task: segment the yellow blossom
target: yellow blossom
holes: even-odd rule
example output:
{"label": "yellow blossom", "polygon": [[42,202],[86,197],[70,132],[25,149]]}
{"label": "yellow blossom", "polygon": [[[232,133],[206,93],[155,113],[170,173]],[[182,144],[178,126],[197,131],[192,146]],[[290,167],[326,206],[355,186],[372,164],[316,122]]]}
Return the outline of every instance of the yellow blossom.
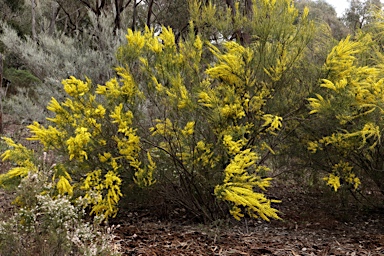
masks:
{"label": "yellow blossom", "polygon": [[327,181],[327,185],[329,185],[334,188],[335,192],[336,191],[340,188],[341,184],[340,186],[340,177],[336,176],[333,174],[329,174],[329,176],[327,177],[322,178],[326,181]]}
{"label": "yellow blossom", "polygon": [[192,135],[194,132],[194,130],[195,122],[193,121],[189,122],[188,122],[182,131],[181,131],[184,136]]}
{"label": "yellow blossom", "polygon": [[73,97],[77,97],[82,96],[89,91],[90,87],[90,80],[87,79],[86,83],[72,76],[70,78],[62,81],[63,86],[64,84],[64,89],[67,93],[69,95]]}
{"label": "yellow blossom", "polygon": [[56,184],[56,186],[60,194],[63,195],[66,193],[71,196],[73,195],[73,188],[70,184],[68,179],[66,177],[62,176],[60,176],[59,180]]}
{"label": "yellow blossom", "polygon": [[132,46],[132,49],[137,49],[137,51],[141,50],[144,46],[145,44],[145,40],[144,36],[142,36],[141,32],[137,31],[133,31],[130,29],[128,29],[128,34],[126,35],[127,41],[128,39],[128,44]]}

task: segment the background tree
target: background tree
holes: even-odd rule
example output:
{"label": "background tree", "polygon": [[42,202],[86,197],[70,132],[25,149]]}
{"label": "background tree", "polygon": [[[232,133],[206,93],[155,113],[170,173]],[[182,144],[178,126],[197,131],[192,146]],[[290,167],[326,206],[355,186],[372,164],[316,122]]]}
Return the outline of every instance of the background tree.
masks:
{"label": "background tree", "polygon": [[296,3],[298,9],[302,10],[305,6],[309,8],[309,18],[314,20],[318,23],[322,23],[324,22],[328,25],[332,32],[333,37],[338,41],[345,37],[349,33],[348,27],[344,24],[342,19],[338,17],[336,11],[333,6],[328,3],[324,0],[315,1],[309,0],[297,0]]}
{"label": "background tree", "polygon": [[343,16],[343,20],[348,27],[349,27],[351,31],[356,31],[357,29],[361,29],[367,24],[371,22],[374,17],[374,12],[381,9],[382,5],[381,0],[367,0],[363,1],[359,0],[350,0],[350,5]]}

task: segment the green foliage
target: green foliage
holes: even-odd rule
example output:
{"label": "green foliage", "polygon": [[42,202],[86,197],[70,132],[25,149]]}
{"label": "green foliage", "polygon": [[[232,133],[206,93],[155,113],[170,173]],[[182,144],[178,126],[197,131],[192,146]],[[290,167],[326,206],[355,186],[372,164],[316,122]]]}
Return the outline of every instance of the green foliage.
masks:
{"label": "green foliage", "polygon": [[4,77],[11,81],[12,85],[12,86],[19,87],[28,87],[28,86],[41,83],[41,80],[36,77],[28,71],[26,70],[22,70],[11,68],[4,70]]}
{"label": "green foliage", "polygon": [[29,11],[26,7],[24,0],[4,0],[0,2],[0,14],[2,22],[6,22],[13,28],[21,35],[28,34],[30,27],[30,15]]}
{"label": "green foliage", "polygon": [[302,10],[305,6],[309,8],[309,18],[315,22],[320,25],[326,23],[330,30],[333,37],[338,41],[347,36],[349,29],[337,15],[335,8],[325,0],[311,1],[313,0],[302,0],[297,2],[297,9]]}
{"label": "green foliage", "polygon": [[[238,43],[250,47],[254,53],[253,60],[248,64],[253,66],[252,76],[256,82],[255,88],[265,87],[269,94],[264,97],[272,98],[266,102],[266,109],[270,112],[290,119],[285,119],[284,133],[279,134],[286,138],[285,130],[288,134],[297,126],[296,119],[303,113],[304,101],[310,95],[313,85],[317,79],[320,62],[322,57],[320,53],[327,46],[330,35],[324,32],[324,25],[320,24],[316,30],[314,21],[310,19],[308,8],[302,8],[301,13],[290,0],[281,0],[279,1],[253,1],[251,7],[244,6],[244,1],[233,1],[235,9],[225,8],[211,4],[204,5],[197,1],[192,1],[191,10],[191,18],[197,31],[205,38],[220,48],[223,41],[234,40]],[[270,138],[269,145],[277,145],[276,141],[280,139],[279,136]],[[320,32],[322,36],[314,36]]]}
{"label": "green foliage", "polygon": [[23,9],[24,5],[23,7],[24,2],[21,0],[4,0],[5,4],[10,8],[12,12],[15,12],[20,10]]}

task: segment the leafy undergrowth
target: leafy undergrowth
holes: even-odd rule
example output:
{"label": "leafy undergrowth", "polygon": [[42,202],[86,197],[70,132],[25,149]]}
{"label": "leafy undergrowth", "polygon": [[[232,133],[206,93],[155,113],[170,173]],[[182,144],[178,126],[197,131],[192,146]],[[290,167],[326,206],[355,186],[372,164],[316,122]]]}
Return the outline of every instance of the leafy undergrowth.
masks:
{"label": "leafy undergrowth", "polygon": [[[303,189],[303,185],[285,181],[275,181],[274,187],[268,191],[268,197],[282,199],[281,203],[276,205],[283,220],[273,220],[269,223],[259,220],[245,219],[239,222],[235,221],[222,220],[209,224],[197,224],[192,221],[186,210],[178,208],[171,208],[160,200],[158,205],[143,207],[136,204],[127,205],[128,211],[120,211],[116,219],[111,220],[110,224],[119,225],[115,232],[117,236],[116,240],[122,250],[123,255],[294,255],[384,255],[384,212],[363,207],[352,200],[347,201],[338,194],[331,193],[330,189],[320,185]],[[16,209],[10,204],[12,196],[6,191],[0,190],[0,214],[4,217]],[[19,126],[11,123],[7,123],[6,132],[14,137],[25,136]],[[0,167],[2,173],[10,167],[3,163]]]}

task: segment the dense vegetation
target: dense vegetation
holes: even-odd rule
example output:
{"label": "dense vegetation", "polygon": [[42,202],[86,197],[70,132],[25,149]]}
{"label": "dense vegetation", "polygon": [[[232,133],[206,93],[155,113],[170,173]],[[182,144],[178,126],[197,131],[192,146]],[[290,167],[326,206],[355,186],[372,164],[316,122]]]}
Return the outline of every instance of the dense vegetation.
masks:
{"label": "dense vegetation", "polygon": [[[129,200],[136,202],[143,200],[149,205],[161,200],[170,205],[183,207],[195,221],[210,222],[231,214],[237,220],[246,217],[279,220],[279,213],[273,206],[280,201],[264,195],[272,180],[270,173],[288,171],[295,180],[309,173],[335,190],[349,191],[357,198],[367,189],[384,194],[383,179],[382,141],[384,102],[383,37],[383,15],[379,1],[353,2],[342,18],[338,18],[333,8],[322,1],[261,0],[231,1],[99,1],[33,1],[1,1],[1,34],[2,76],[9,80],[1,97],[1,116],[9,115],[29,129],[29,141],[37,141],[40,145],[24,146],[20,138],[4,136],[2,160],[12,162],[6,173],[0,175],[0,183],[7,188],[16,190],[19,212],[0,227],[0,247],[15,254],[25,254],[23,244],[8,244],[21,233],[35,245],[51,235],[50,253],[112,254],[114,249],[107,244],[114,237],[106,231],[109,238],[103,241],[98,235],[88,237],[84,234],[95,232],[85,220],[87,214],[93,216],[91,223],[100,223],[116,216]],[[21,228],[7,232],[14,222],[22,223]],[[380,208],[383,202],[378,201],[375,206]]]}

